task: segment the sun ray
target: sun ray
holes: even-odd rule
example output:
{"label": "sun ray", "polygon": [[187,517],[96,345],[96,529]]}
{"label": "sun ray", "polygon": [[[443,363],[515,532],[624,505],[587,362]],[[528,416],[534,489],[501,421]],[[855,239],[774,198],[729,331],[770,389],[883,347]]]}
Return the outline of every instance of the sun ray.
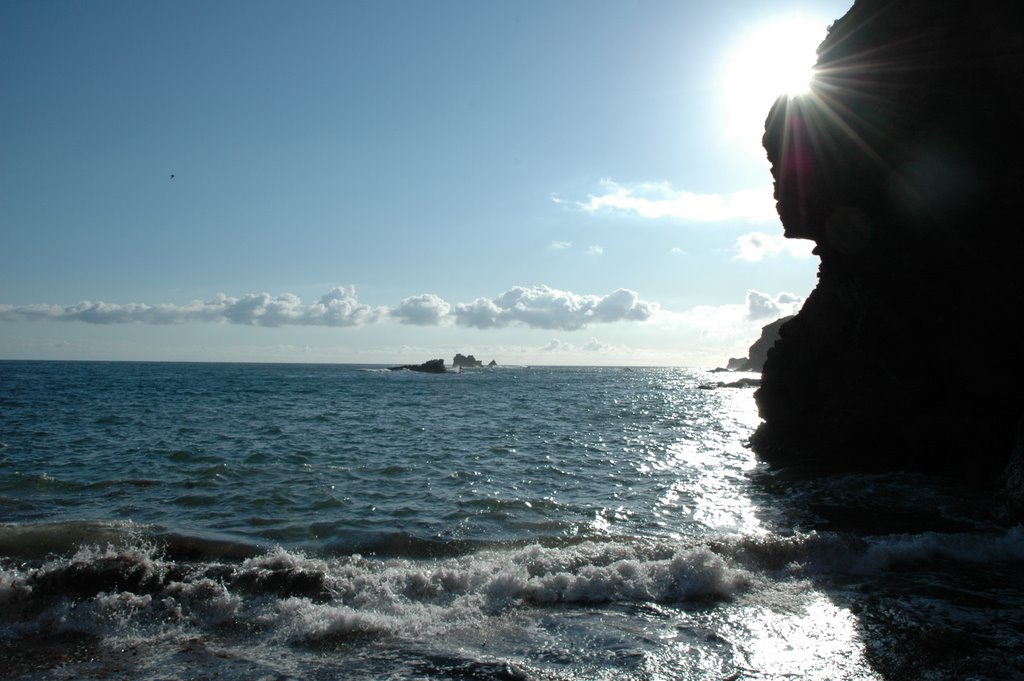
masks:
{"label": "sun ray", "polygon": [[909,39],[898,37],[886,45],[873,47],[868,53],[838,49],[839,41],[822,54],[807,92],[794,96],[778,96],[766,123],[763,144],[774,164],[775,196],[780,212],[789,214],[783,219],[787,236],[815,239],[822,248],[832,209],[845,202],[834,193],[841,186],[873,186],[871,180],[849,182],[850,177],[879,178],[886,186],[879,190],[923,201],[913,185],[899,168],[894,167],[891,149],[903,143],[878,123],[905,115],[885,93],[885,83],[898,75],[905,80],[908,71],[936,68],[936,58],[931,52],[919,51],[914,60],[894,63],[885,56],[895,50],[902,53]]}
{"label": "sun ray", "polygon": [[816,48],[825,36],[827,24],[800,17],[792,17],[761,26],[744,36],[725,64],[721,80],[727,138],[749,141],[755,147],[764,123],[764,114],[778,96],[794,97],[808,92],[813,79],[813,68],[816,58]]}

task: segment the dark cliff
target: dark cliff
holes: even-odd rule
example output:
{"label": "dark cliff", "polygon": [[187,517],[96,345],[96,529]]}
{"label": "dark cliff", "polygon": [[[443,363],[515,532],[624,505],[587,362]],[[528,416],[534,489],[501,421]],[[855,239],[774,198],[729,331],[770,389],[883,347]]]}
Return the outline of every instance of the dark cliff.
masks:
{"label": "dark cliff", "polygon": [[766,362],[757,401],[764,423],[752,439],[756,449],[771,462],[812,460],[846,468],[915,470],[953,475],[985,484],[1024,478],[1005,471],[1021,451],[1024,359],[1020,320],[1024,313],[1024,290],[1020,275],[1024,254],[1024,110],[1016,102],[1024,87],[1024,5],[1018,1],[857,0],[848,13],[834,24],[819,49],[816,84],[808,95],[777,101],[769,115],[763,142],[772,166],[778,208],[787,237],[813,240],[821,260],[817,285],[799,314],[785,325]]}
{"label": "dark cliff", "polygon": [[779,338],[781,327],[793,317],[787,316],[776,320],[762,327],[761,336],[750,346],[747,357],[730,359],[727,368],[732,371],[755,372],[761,372],[767,357],[768,352]]}

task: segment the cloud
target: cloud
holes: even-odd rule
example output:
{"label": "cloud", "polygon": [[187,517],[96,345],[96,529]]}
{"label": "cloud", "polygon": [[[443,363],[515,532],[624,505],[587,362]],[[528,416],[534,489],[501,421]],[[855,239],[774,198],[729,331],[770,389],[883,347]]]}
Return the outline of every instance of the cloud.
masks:
{"label": "cloud", "polygon": [[802,306],[805,299],[790,293],[780,293],[775,296],[753,290],[747,290],[746,302],[747,318],[753,320],[775,319],[797,313]]}
{"label": "cloud", "polygon": [[367,305],[359,303],[354,286],[334,287],[322,297],[319,302],[310,308],[304,318],[299,316],[299,323],[308,323],[332,326],[352,326],[375,322],[385,311],[381,308],[372,308]]}
{"label": "cloud", "polygon": [[557,339],[552,339],[550,342],[540,348],[540,351],[545,352],[570,352],[574,350],[574,346],[570,343],[564,342]]}
{"label": "cloud", "polygon": [[110,324],[137,321],[153,324],[171,324],[186,321],[190,318],[201,318],[208,304],[193,302],[190,306],[150,305],[136,304],[120,305],[86,301],[67,307],[44,304],[34,304],[18,306],[10,305],[0,305],[0,320],[7,321],[30,320],[74,320],[97,324]]}
{"label": "cloud", "polygon": [[398,307],[389,312],[390,316],[399,319],[401,323],[422,326],[434,326],[442,324],[449,315],[451,310],[450,304],[434,294],[427,293],[421,295],[409,297],[402,300]]}
{"label": "cloud", "polygon": [[456,305],[454,309],[455,320],[458,325],[483,329],[503,327],[513,324],[518,324],[541,329],[577,330],[593,323],[610,323],[620,321],[646,321],[659,309],[656,304],[640,300],[636,292],[626,289],[619,289],[605,296],[581,295],[544,286],[532,287],[521,287],[517,286],[493,299],[479,298],[470,303]]}
{"label": "cloud", "polygon": [[631,349],[625,346],[610,344],[593,337],[584,343],[579,345],[557,339],[552,339],[545,345],[539,348],[539,351],[546,353],[601,355],[627,356],[632,353]]}
{"label": "cloud", "polygon": [[565,241],[552,241],[549,247],[553,250],[563,250],[571,247],[573,242]]}
{"label": "cloud", "polygon": [[400,323],[421,326],[437,326],[450,324],[481,329],[496,328],[518,325],[541,329],[576,330],[589,325],[625,321],[646,321],[659,309],[657,304],[641,300],[635,291],[619,289],[605,296],[581,295],[544,286],[513,288],[492,299],[480,298],[468,303],[451,304],[434,294],[426,293],[405,298],[395,308],[373,307],[359,302],[353,286],[333,288],[314,304],[306,305],[296,296],[289,293],[273,296],[267,293],[250,294],[237,298],[220,294],[210,301],[193,301],[185,305],[114,304],[88,301],[69,306],[47,305],[0,305],[0,321],[32,321],[36,320],[77,321],[93,324],[177,324],[199,321],[270,327],[301,325],[344,327],[371,324],[386,318],[397,319]]}
{"label": "cloud", "polygon": [[670,254],[675,255],[686,255],[686,251],[683,249],[678,247],[674,247],[669,250]]}
{"label": "cloud", "polygon": [[773,320],[797,313],[805,302],[803,297],[786,292],[771,294],[751,289],[746,291],[745,300],[741,302],[716,305],[702,305],[678,312],[661,309],[654,323],[656,333],[670,334],[684,341],[691,349],[702,347],[709,348],[733,345],[732,353],[746,349],[760,334],[761,327]]}
{"label": "cloud", "polygon": [[760,232],[753,232],[739,236],[735,242],[736,252],[734,259],[755,262],[760,261],[767,257],[785,254],[795,257],[801,258],[813,256],[814,242],[800,239],[788,239],[781,234],[771,235]]}
{"label": "cloud", "polygon": [[674,189],[669,182],[653,183],[642,183],[629,188],[607,179],[600,181],[605,193],[590,196],[586,202],[576,204],[587,212],[622,212],[649,219],[670,218],[699,222],[719,222],[728,220],[741,219],[753,222],[766,222],[778,220],[771,186],[722,194],[702,194]]}
{"label": "cloud", "polygon": [[592,338],[581,346],[581,350],[588,352],[602,352],[606,353],[621,350],[620,346],[616,346],[606,343],[595,338]]}
{"label": "cloud", "polygon": [[599,256],[603,255],[604,251],[603,247],[598,245],[593,245],[588,247],[584,254],[591,256]]}
{"label": "cloud", "polygon": [[760,328],[764,320],[771,320],[794,314],[801,309],[805,299],[800,296],[786,292],[771,294],[749,289],[746,293],[745,300],[742,304],[732,303],[714,306],[708,305],[701,305],[682,312],[659,310],[659,318],[665,323],[678,323],[700,330],[708,335],[717,336],[732,334],[740,327],[747,327],[754,322],[756,328]]}
{"label": "cloud", "polygon": [[275,327],[284,325],[355,326],[372,323],[379,320],[384,308],[374,308],[358,302],[354,286],[334,287],[317,302],[306,307],[296,295],[288,293],[276,296],[265,293],[249,294],[237,299],[220,294],[210,301],[193,301],[184,305],[163,304],[151,305],[138,303],[120,304],[85,301],[69,306],[45,305],[0,305],[0,321],[40,320],[75,321],[101,325],[131,323],[158,324],[178,324],[195,321],[219,321],[242,325]]}

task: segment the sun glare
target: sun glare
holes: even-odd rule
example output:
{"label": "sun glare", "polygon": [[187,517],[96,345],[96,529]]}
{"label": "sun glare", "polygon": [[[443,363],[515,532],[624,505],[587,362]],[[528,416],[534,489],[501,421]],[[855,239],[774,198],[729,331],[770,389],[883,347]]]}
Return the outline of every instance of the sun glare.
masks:
{"label": "sun glare", "polygon": [[726,110],[727,128],[726,133],[729,138],[753,139],[759,145],[760,133],[769,108],[779,95],[794,96],[806,92],[810,88],[816,56],[815,50],[825,36],[826,24],[803,18],[792,18],[761,26],[743,37],[726,64],[721,82]]}

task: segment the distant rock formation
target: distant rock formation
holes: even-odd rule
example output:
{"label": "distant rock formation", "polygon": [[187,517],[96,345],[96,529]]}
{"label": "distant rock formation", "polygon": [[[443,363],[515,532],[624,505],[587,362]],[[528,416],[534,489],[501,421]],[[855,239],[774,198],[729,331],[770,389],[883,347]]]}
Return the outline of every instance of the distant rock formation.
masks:
{"label": "distant rock formation", "polygon": [[[484,366],[482,361],[476,359],[473,354],[467,355],[462,355],[461,353],[457,353],[453,359],[452,367],[465,368],[478,368]],[[493,367],[497,366],[496,361],[492,359],[487,366],[489,367]]]}
{"label": "distant rock formation", "polygon": [[389,368],[393,371],[406,370],[428,373],[446,373],[447,371],[443,359],[431,359],[419,365],[403,365]]}
{"label": "distant rock formation", "polygon": [[755,388],[761,386],[761,380],[753,378],[741,378],[736,381],[730,382],[705,383],[698,386],[699,389],[710,390],[721,388]]}
{"label": "distant rock formation", "polygon": [[779,338],[779,330],[784,324],[794,317],[790,315],[776,320],[762,327],[761,337],[750,346],[747,358],[730,358],[726,368],[731,371],[756,372],[761,372],[767,357],[768,352]]}
{"label": "distant rock formation", "polygon": [[857,0],[818,49],[818,79],[809,95],[778,100],[768,116],[763,142],[772,166],[777,205],[787,237],[813,240],[821,260],[817,286],[797,316],[780,329],[780,339],[769,352],[756,398],[764,422],[751,442],[769,461],[823,460],[849,468],[911,469],[989,482],[1001,478],[1010,506],[1024,499],[1024,391],[1024,336],[1019,332],[1024,309],[1020,270],[1024,257],[1024,134],[1024,109],[1016,103],[1024,85],[1024,4],[1017,0],[989,0],[980,4],[949,0]]}

